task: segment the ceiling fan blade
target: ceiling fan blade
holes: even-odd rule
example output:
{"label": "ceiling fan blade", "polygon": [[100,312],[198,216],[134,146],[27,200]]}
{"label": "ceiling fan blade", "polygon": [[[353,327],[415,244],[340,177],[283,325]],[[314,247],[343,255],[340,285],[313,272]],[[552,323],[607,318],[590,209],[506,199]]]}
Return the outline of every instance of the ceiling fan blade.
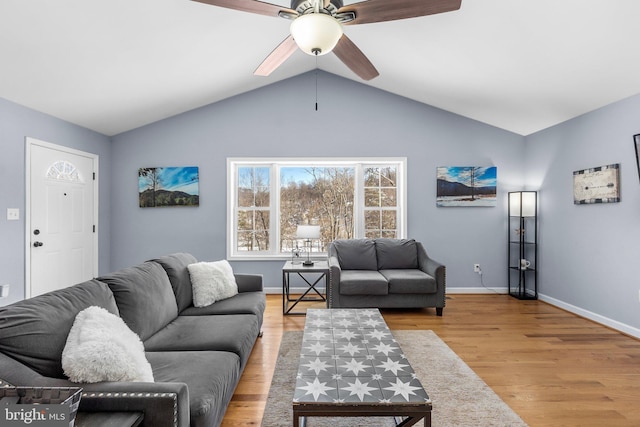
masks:
{"label": "ceiling fan blade", "polygon": [[231,9],[269,16],[278,17],[281,11],[287,14],[299,15],[295,10],[277,5],[256,0],[193,0],[195,1],[207,4]]}
{"label": "ceiling fan blade", "polygon": [[355,13],[355,19],[344,24],[362,24],[389,21],[424,16],[458,10],[461,5],[461,0],[397,0],[393,1],[385,0],[368,0],[344,6],[338,10],[338,14],[342,13],[351,12]]}
{"label": "ceiling fan blade", "polygon": [[296,43],[290,34],[286,39],[277,46],[258,67],[254,72],[254,75],[263,76],[268,76],[292,55],[298,48]]}
{"label": "ceiling fan blade", "polygon": [[357,75],[364,80],[370,80],[378,76],[379,72],[362,52],[347,36],[343,34],[333,51],[340,60]]}

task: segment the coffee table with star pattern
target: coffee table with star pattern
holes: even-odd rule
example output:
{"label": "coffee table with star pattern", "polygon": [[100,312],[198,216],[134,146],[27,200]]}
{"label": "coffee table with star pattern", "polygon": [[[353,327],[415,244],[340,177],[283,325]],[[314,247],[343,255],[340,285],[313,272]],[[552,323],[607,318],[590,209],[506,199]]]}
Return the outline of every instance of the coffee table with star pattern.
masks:
{"label": "coffee table with star pattern", "polygon": [[293,400],[293,427],[305,426],[307,417],[378,417],[385,416],[397,418],[399,426],[411,426],[424,419],[424,427],[431,426],[432,403],[406,357],[377,309],[308,309],[307,313]]}

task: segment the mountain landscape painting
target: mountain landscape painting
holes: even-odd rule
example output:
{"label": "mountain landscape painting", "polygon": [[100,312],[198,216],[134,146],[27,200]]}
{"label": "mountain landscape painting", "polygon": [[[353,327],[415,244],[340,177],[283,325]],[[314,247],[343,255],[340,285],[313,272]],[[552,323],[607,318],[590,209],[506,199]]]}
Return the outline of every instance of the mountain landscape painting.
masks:
{"label": "mountain landscape painting", "polygon": [[437,167],[437,193],[436,204],[440,207],[465,207],[470,206],[491,207],[496,206],[497,202],[497,168],[494,166],[488,167],[465,166],[461,167]]}
{"label": "mountain landscape painting", "polygon": [[140,207],[195,206],[199,206],[199,172],[198,167],[190,166],[192,167],[164,167],[140,168],[138,172],[139,204]]}

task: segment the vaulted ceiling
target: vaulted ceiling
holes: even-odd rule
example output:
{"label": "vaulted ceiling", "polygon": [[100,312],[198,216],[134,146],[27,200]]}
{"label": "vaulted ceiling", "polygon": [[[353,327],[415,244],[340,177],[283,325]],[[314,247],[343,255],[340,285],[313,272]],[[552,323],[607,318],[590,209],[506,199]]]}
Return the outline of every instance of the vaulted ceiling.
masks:
{"label": "vaulted ceiling", "polygon": [[[390,22],[345,26],[345,31],[377,68],[381,76],[364,83],[332,54],[315,58],[297,51],[269,77],[253,76],[254,69],[289,33],[289,21],[226,9],[187,0],[1,0],[0,5],[0,97],[110,136],[315,69],[316,68],[523,135],[529,134],[640,92],[640,0],[463,0],[460,11]],[[288,2],[274,0],[275,4],[290,7]]]}

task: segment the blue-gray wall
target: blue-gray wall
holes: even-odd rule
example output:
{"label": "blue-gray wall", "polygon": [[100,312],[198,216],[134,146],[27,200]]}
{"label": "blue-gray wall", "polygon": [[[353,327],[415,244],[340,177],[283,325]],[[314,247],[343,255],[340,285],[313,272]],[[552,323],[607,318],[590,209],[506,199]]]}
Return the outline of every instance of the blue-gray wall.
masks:
{"label": "blue-gray wall", "polygon": [[[322,72],[318,72],[318,112],[314,111],[316,75],[312,72],[110,138],[0,99],[0,282],[13,284],[10,299],[0,301],[2,305],[24,296],[24,221],[5,221],[7,207],[19,207],[24,215],[24,140],[26,135],[100,155],[100,273],[104,273],[171,252],[188,251],[205,261],[226,257],[226,157],[334,157],[408,157],[408,235],[424,242],[431,255],[447,265],[450,292],[482,290],[479,277],[472,272],[472,263],[481,263],[486,287],[506,288],[506,192],[524,188],[540,191],[540,298],[631,334],[640,337],[639,288],[635,267],[640,237],[640,190],[631,135],[640,133],[640,94],[535,134],[526,138]],[[494,165],[498,167],[498,206],[494,208],[436,208],[435,203],[435,169],[444,165]],[[201,207],[140,209],[137,203],[137,171],[140,166],[200,166]],[[575,206],[572,197],[572,171],[612,163],[621,163],[622,202],[616,204]],[[238,271],[264,273],[267,287],[281,287],[280,261],[237,262],[233,266]]]}
{"label": "blue-gray wall", "polygon": [[[113,163],[117,170],[113,175],[112,214],[112,268],[120,268],[155,256],[177,251],[189,251],[202,260],[222,259],[226,257],[227,182],[226,161],[228,157],[306,157],[408,157],[408,236],[423,242],[431,256],[447,265],[447,282],[449,287],[479,287],[480,279],[471,266],[477,262],[483,266],[485,286],[506,287],[506,229],[506,191],[522,188],[523,179],[524,137],[323,72],[318,72],[318,94],[319,110],[315,111],[315,71],[113,137]],[[436,167],[456,165],[497,165],[499,185],[498,206],[493,208],[436,208]],[[200,206],[196,208],[172,208],[142,209],[138,207],[136,179],[139,167],[199,165],[200,171]],[[281,261],[238,262],[233,267],[239,271],[264,273],[266,287],[281,287]]]}
{"label": "blue-gray wall", "polygon": [[[100,173],[99,188],[100,205],[99,220],[99,264],[101,272],[109,271],[110,261],[109,198],[111,193],[110,186],[111,154],[110,139],[103,135],[35,111],[0,98],[0,284],[11,284],[9,297],[0,300],[1,306],[24,298],[25,274],[25,248],[24,244],[25,228],[25,138],[30,137],[99,155],[99,169]],[[20,221],[6,221],[6,208],[20,208]]]}
{"label": "blue-gray wall", "polygon": [[[632,136],[640,132],[640,94],[610,105],[527,137],[526,150],[526,184],[530,189],[540,189],[540,289],[543,299],[636,336],[640,336],[640,281],[637,270],[640,240],[640,186]],[[613,163],[621,163],[621,201],[617,203],[595,205],[573,205],[572,172]]]}

